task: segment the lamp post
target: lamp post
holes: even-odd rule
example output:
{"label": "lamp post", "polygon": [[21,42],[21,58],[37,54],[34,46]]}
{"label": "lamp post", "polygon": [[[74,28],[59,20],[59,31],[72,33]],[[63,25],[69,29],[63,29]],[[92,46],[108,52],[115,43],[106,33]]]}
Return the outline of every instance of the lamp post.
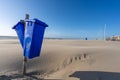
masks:
{"label": "lamp post", "polygon": [[104,42],[106,39],[106,25],[105,23],[104,30]]}

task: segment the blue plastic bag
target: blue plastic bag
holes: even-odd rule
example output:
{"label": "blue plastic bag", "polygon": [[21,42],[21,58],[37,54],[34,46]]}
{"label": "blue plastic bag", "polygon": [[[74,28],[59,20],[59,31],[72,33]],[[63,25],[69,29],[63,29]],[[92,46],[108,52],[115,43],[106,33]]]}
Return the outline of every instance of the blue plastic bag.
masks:
{"label": "blue plastic bag", "polygon": [[29,59],[40,56],[40,52],[42,47],[42,43],[44,34],[45,28],[49,26],[48,25],[37,19],[32,19],[34,20],[25,20],[25,25],[23,24],[17,24],[14,28],[16,31],[18,36],[23,48],[24,52],[24,56]]}
{"label": "blue plastic bag", "polygon": [[21,22],[19,22],[12,28],[15,29],[16,32],[19,40],[21,44],[21,45],[23,49],[24,43],[24,31],[25,27],[23,22],[19,21]]}

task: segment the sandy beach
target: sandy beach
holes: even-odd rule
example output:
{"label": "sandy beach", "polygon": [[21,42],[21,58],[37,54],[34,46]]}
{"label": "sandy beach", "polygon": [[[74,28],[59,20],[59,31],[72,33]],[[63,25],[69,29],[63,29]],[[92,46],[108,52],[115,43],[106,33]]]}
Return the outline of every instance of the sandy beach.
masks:
{"label": "sandy beach", "polygon": [[22,73],[22,66],[23,52],[18,40],[16,39],[12,39],[6,40],[8,39],[4,40],[0,40],[0,80],[31,80],[48,79],[55,80],[53,79],[72,80],[120,80],[120,48],[120,42],[110,41],[89,40],[86,41],[82,40],[50,40],[44,39],[42,49],[40,57],[37,57],[28,61],[27,66],[27,75],[23,76]]}

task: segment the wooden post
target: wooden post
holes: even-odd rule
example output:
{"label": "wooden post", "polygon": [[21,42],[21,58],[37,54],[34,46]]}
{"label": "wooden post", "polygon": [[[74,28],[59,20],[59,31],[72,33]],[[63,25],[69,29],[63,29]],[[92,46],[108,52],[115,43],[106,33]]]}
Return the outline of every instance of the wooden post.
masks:
{"label": "wooden post", "polygon": [[[27,59],[24,55],[23,58],[23,75],[27,74],[26,73],[27,61]],[[25,19],[29,19],[29,14],[26,14]],[[26,24],[25,21],[24,24]],[[25,29],[25,28],[24,27],[24,29]]]}
{"label": "wooden post", "polygon": [[23,57],[23,75],[27,74],[26,73],[26,69],[27,63],[27,59],[24,55]]}

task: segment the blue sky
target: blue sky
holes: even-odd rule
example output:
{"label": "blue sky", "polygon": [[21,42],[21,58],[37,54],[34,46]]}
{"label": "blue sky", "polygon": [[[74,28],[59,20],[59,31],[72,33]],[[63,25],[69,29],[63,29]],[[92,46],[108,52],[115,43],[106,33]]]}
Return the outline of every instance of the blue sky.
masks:
{"label": "blue sky", "polygon": [[16,35],[15,31],[11,29],[19,20],[24,19],[26,13],[29,13],[31,19],[33,18],[37,18],[48,24],[50,26],[46,29],[45,36],[46,37],[54,37],[73,38],[82,38],[86,37],[91,38],[103,38],[103,31],[105,23],[106,25],[106,36],[120,35],[120,0],[0,0],[0,35],[16,36]]}

